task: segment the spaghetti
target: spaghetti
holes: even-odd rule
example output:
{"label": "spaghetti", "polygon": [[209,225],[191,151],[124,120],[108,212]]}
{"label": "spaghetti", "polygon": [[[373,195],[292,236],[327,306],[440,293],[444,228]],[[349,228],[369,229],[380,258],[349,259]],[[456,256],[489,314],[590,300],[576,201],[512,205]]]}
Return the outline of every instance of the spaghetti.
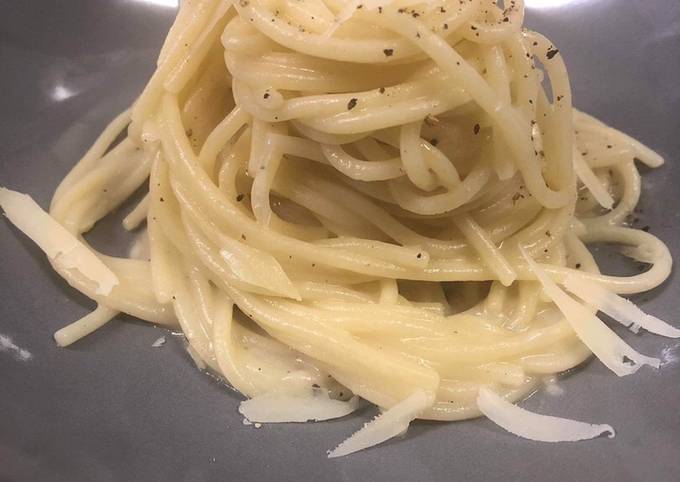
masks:
{"label": "spaghetti", "polygon": [[[624,225],[640,197],[640,178],[634,159],[654,168],[664,163],[660,156],[629,137],[572,108],[569,80],[559,50],[544,36],[524,29],[522,0],[506,1],[504,8],[489,0],[238,0],[186,0],[161,50],[155,73],[131,109],[114,120],[57,189],[50,207],[51,218],[85,251],[95,253],[81,236],[146,183],[149,193],[124,220],[125,229],[140,229],[140,242],[129,259],[96,254],[95,260],[108,268],[106,288],[81,265],[50,256],[53,266],[71,285],[99,303],[96,311],[56,334],[58,343],[68,345],[123,312],[159,325],[181,328],[196,360],[248,397],[264,421],[316,420],[349,414],[360,397],[388,410],[370,426],[339,447],[340,456],[402,432],[413,418],[461,420],[499,409],[530,394],[543,378],[583,363],[593,352],[619,376],[659,362],[636,353],[595,316],[598,307],[669,336],[679,333],[616,295],[637,293],[658,286],[670,274],[671,258],[666,246],[652,234]],[[602,275],[586,244],[599,242],[621,245],[627,255],[650,265],[648,271],[629,277]],[[307,412],[295,415],[295,401],[317,397]],[[10,215],[12,192],[3,190],[0,202]],[[261,400],[286,401],[270,414]],[[568,440],[595,436],[593,426],[585,434],[569,434]],[[543,431],[540,439],[560,439]]]}

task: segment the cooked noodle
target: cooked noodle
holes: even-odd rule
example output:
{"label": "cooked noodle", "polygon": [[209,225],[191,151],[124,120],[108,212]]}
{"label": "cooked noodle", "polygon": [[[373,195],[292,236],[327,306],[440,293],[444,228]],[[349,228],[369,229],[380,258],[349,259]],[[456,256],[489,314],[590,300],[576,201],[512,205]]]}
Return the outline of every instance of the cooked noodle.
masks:
{"label": "cooked noodle", "polygon": [[[343,401],[357,395],[387,410],[419,392],[427,402],[412,415],[437,420],[458,420],[478,416],[477,393],[486,386],[513,402],[531,393],[543,377],[570,369],[610,346],[601,331],[589,337],[569,318],[566,297],[593,315],[598,300],[577,301],[556,285],[585,280],[613,293],[630,294],[652,289],[668,278],[672,260],[666,246],[651,234],[623,224],[641,196],[636,159],[653,168],[664,160],[631,138],[572,108],[569,79],[559,50],[543,35],[523,29],[523,1],[505,1],[506,9],[489,0],[438,1],[246,0],[185,0],[161,52],[156,72],[132,108],[115,119],[56,190],[50,209],[51,216],[78,237],[145,185],[149,188],[145,199],[125,218],[125,229],[140,228],[150,251],[126,260],[96,253],[119,281],[107,295],[77,270],[52,262],[68,283],[99,303],[99,310],[57,337],[66,345],[123,312],[156,324],[181,328],[196,358],[249,398],[282,392],[301,397],[317,390]],[[602,274],[586,245],[603,242],[626,247],[624,252],[651,265],[646,272],[625,277]],[[115,138],[126,129],[126,138],[111,148]]]}

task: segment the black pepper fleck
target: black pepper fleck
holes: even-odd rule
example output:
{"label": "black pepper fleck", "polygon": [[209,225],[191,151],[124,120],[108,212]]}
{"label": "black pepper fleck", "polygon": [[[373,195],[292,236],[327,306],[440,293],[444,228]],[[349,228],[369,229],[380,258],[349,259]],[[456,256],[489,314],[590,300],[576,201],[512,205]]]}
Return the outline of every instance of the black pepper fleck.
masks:
{"label": "black pepper fleck", "polygon": [[559,50],[553,47],[552,47],[547,51],[546,56],[548,60],[552,59],[559,51]]}

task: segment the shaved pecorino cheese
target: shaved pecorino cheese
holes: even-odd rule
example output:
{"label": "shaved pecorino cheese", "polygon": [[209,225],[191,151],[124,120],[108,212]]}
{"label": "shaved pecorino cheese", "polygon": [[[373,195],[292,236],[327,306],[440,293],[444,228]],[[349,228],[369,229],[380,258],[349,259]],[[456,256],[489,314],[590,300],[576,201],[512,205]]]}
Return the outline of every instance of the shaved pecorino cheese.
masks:
{"label": "shaved pecorino cheese", "polygon": [[97,284],[96,294],[108,295],[118,283],[118,277],[99,259],[95,253],[47,213],[28,195],[0,187],[0,205],[11,222],[42,249],[53,262],[65,269],[75,269],[85,277]]}
{"label": "shaved pecorino cheese", "polygon": [[477,405],[480,411],[489,419],[507,431],[523,438],[544,442],[560,442],[585,440],[594,438],[608,432],[610,438],[614,437],[616,431],[608,424],[593,424],[562,418],[537,414],[526,410],[507,401],[502,397],[490,389],[482,387],[479,391],[477,399]]}
{"label": "shaved pecorino cheese", "polygon": [[240,402],[239,411],[249,422],[274,423],[320,421],[343,417],[355,411],[359,404],[359,398],[355,396],[348,401],[330,399],[327,394],[317,394],[307,397],[294,396],[282,394],[265,394]]}
{"label": "shaved pecorino cheese", "polygon": [[419,390],[376,417],[330,452],[328,457],[332,458],[344,456],[379,444],[406,431],[410,423],[434,403],[434,394],[427,393],[423,390]]}
{"label": "shaved pecorino cheese", "polygon": [[636,372],[641,366],[646,364],[658,369],[660,363],[658,359],[645,356],[637,352],[622,340],[593,313],[585,306],[572,298],[563,291],[528,254],[524,249],[520,248],[525,259],[548,296],[557,306],[583,343],[609,368],[619,376],[629,375]]}

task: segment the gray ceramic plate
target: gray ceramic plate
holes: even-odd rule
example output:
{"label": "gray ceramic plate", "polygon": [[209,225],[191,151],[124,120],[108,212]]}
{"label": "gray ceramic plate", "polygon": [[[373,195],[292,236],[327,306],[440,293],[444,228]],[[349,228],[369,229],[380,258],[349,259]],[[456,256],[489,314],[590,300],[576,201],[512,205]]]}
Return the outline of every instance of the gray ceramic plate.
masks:
{"label": "gray ceramic plate", "polygon": [[[243,425],[236,408],[240,397],[196,370],[176,337],[160,349],[149,346],[162,332],[124,317],[68,349],[57,349],[51,333],[90,310],[92,305],[52,273],[41,252],[5,222],[0,223],[0,334],[32,355],[24,362],[16,350],[0,348],[0,480],[369,480],[520,480],[680,481],[680,343],[648,335],[623,334],[641,352],[662,356],[665,365],[657,372],[647,369],[620,380],[595,360],[562,381],[563,396],[540,393],[523,405],[535,411],[612,424],[619,430],[615,439],[602,438],[583,443],[543,444],[518,439],[484,420],[455,423],[416,423],[404,438],[347,458],[327,461],[325,451],[357,429],[372,412],[330,423],[273,425],[257,429]],[[33,195],[45,207],[55,187],[108,120],[131,102],[151,72],[157,50],[173,18],[176,0],[0,0],[0,183]],[[676,0],[528,0],[528,24],[548,35],[560,48],[570,69],[576,104],[657,149],[670,161],[662,169],[645,174],[640,219],[667,242],[676,259],[680,259],[680,87],[680,2]],[[637,299],[648,311],[677,322],[680,280],[674,275],[664,286]],[[97,227],[92,237],[112,253],[121,253],[128,241],[110,220]],[[613,260],[602,254],[605,265]]]}

